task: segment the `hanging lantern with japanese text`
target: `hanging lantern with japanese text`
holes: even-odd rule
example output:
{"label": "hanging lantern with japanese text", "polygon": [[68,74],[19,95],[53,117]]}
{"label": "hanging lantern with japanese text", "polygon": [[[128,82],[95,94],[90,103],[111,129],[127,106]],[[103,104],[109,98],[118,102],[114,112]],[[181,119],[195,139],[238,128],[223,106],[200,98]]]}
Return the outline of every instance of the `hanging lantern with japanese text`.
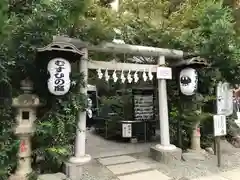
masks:
{"label": "hanging lantern with japanese text", "polygon": [[71,70],[71,66],[68,60],[61,58],[55,58],[51,60],[50,60],[47,67],[50,77],[48,80],[48,88],[51,94],[58,96],[65,95],[70,89],[71,83],[70,76]]}

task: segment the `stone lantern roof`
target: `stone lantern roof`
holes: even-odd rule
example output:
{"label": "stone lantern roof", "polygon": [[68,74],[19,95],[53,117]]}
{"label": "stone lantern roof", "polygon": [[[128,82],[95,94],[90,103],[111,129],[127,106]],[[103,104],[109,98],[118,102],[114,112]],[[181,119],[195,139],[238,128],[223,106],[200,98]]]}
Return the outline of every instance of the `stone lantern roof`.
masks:
{"label": "stone lantern roof", "polygon": [[33,94],[29,94],[32,92],[33,88],[33,83],[28,79],[24,79],[26,80],[21,81],[21,88],[24,92],[24,94],[22,94],[15,98],[13,98],[12,106],[16,108],[27,108],[36,107],[40,106],[40,100],[38,96]]}

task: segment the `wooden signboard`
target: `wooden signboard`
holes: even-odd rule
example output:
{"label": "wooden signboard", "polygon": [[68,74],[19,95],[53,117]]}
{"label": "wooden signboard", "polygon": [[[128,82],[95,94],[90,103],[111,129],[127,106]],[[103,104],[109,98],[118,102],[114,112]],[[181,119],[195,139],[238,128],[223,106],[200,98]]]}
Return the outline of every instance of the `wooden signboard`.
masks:
{"label": "wooden signboard", "polygon": [[133,91],[133,104],[134,116],[134,120],[149,121],[154,120],[154,91],[151,89],[136,89],[134,90]]}

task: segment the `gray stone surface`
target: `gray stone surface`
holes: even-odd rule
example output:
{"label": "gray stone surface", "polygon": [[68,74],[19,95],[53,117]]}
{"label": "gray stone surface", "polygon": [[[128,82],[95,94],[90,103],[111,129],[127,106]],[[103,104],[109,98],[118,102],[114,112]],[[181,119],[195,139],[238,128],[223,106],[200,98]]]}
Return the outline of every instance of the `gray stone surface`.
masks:
{"label": "gray stone surface", "polygon": [[120,175],[124,174],[137,172],[145,170],[150,170],[151,168],[150,166],[144,163],[140,162],[130,162],[132,163],[127,163],[123,164],[113,165],[107,166],[108,169],[116,175]]}
{"label": "gray stone surface", "polygon": [[211,175],[213,176],[201,177],[200,177],[192,179],[193,180],[230,180],[228,179],[227,179],[218,175]]}
{"label": "gray stone surface", "polygon": [[120,179],[118,180],[144,180],[148,179],[155,180],[170,180],[170,177],[167,176],[160,172],[156,170],[150,170],[152,171],[148,171],[136,173],[122,176],[117,177]]}
{"label": "gray stone surface", "polygon": [[66,174],[65,176],[63,173],[57,173],[55,174],[44,174],[39,176],[38,179],[39,180],[67,180]]}
{"label": "gray stone surface", "polygon": [[82,177],[83,171],[83,165],[81,164],[77,164],[69,163],[70,162],[66,163],[66,172],[65,172],[68,178],[72,180],[78,180]]}
{"label": "gray stone surface", "polygon": [[[190,180],[194,180],[192,179],[197,178],[209,176],[214,175],[212,174],[218,175],[223,172],[231,170],[240,167],[240,149],[229,146],[222,146],[225,150],[222,154],[222,163],[221,168],[217,167],[217,157],[214,155],[208,154],[207,158],[203,161],[199,160],[189,161],[180,161],[176,160],[168,164],[161,163],[154,160],[150,157],[148,153],[144,153],[134,154],[133,157],[134,157],[139,161],[146,163],[154,169],[158,169],[161,173],[162,172],[168,176],[174,178],[170,180],[179,180],[184,177],[189,179]],[[239,172],[240,172],[240,168],[239,168]],[[240,178],[240,173],[239,175]]]}
{"label": "gray stone surface", "polygon": [[14,174],[10,176],[9,179],[10,180],[27,180],[28,178],[24,175],[25,176],[21,175]]}
{"label": "gray stone surface", "polygon": [[86,153],[90,154],[92,158],[99,158],[106,157],[123,155],[142,152],[149,151],[149,149],[152,145],[156,144],[155,142],[139,143],[132,143],[134,144],[127,142],[118,142],[104,139],[104,138],[97,135],[92,132],[89,131],[85,134],[87,134]]}
{"label": "gray stone surface", "polygon": [[210,154],[213,155],[214,155],[214,151],[212,147],[209,147],[205,148],[205,151]]}
{"label": "gray stone surface", "polygon": [[109,170],[105,167],[100,164],[95,160],[92,160],[91,162],[83,166],[83,173],[81,179],[78,180],[118,180],[118,178]]}
{"label": "gray stone surface", "polygon": [[219,175],[227,179],[228,180],[239,180],[240,178],[240,170],[239,172],[240,169],[235,169],[235,170],[224,172],[220,174]]}
{"label": "gray stone surface", "polygon": [[123,163],[127,163],[136,161],[136,159],[130,156],[125,155],[121,156],[117,156],[105,158],[101,158],[97,160],[103,165],[111,165]]}
{"label": "gray stone surface", "polygon": [[172,162],[172,161],[179,160],[180,162],[182,155],[182,150],[178,148],[177,148],[174,150],[160,150],[155,147],[156,146],[154,146],[150,148],[150,156],[155,160],[161,162],[165,164],[168,164]]}
{"label": "gray stone surface", "polygon": [[234,147],[239,148],[240,148],[240,136],[236,136],[232,138],[232,142],[231,142]]}
{"label": "gray stone surface", "polygon": [[185,161],[198,160],[203,161],[207,158],[206,157],[203,153],[197,152],[185,152],[187,153],[183,153],[182,156],[183,160]]}
{"label": "gray stone surface", "polygon": [[138,139],[136,138],[131,138],[130,141],[132,143],[138,143]]}
{"label": "gray stone surface", "polygon": [[[192,180],[195,178],[199,178],[201,177],[206,178],[206,176],[211,176],[214,174],[218,175],[224,171],[228,171],[240,166],[240,149],[236,148],[224,143],[226,142],[221,143],[222,153],[222,164],[221,168],[217,168],[217,159],[215,155],[208,154],[207,158],[203,161],[199,160],[191,161],[183,161],[175,160],[168,164],[164,164],[156,161],[149,157],[149,151],[150,147],[157,143],[144,143],[138,144],[120,143],[106,140],[100,137],[93,135],[87,135],[88,139],[86,152],[94,158],[106,157],[125,154],[130,154],[139,161],[145,163],[153,169],[156,169],[166,175],[172,178],[170,180]],[[120,180],[113,173],[94,159],[90,163],[83,166],[83,172],[82,176],[80,180]]]}

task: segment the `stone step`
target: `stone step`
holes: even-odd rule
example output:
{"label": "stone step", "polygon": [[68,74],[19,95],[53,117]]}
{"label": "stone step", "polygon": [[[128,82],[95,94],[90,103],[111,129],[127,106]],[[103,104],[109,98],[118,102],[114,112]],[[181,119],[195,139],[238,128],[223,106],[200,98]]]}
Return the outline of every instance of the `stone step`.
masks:
{"label": "stone step", "polygon": [[58,173],[54,174],[44,174],[39,176],[38,179],[39,180],[66,180],[67,179],[66,175],[65,175],[61,173]]}
{"label": "stone step", "polygon": [[117,175],[121,175],[125,174],[134,173],[141,171],[151,170],[152,168],[148,165],[144,163],[140,162],[129,162],[131,163],[126,163],[122,164],[112,165],[106,166],[113,174]]}
{"label": "stone step", "polygon": [[130,156],[124,155],[122,156],[118,156],[103,158],[98,159],[99,163],[101,163],[101,164],[106,166],[109,165],[113,165],[127,163],[134,162],[137,160],[134,158]]}
{"label": "stone step", "polygon": [[170,177],[167,176],[160,172],[156,170],[152,170],[150,171],[140,172],[132,174],[120,176],[118,176],[119,180],[148,180],[146,179],[155,180],[170,180]]}
{"label": "stone step", "polygon": [[225,178],[224,178],[218,175],[211,175],[213,176],[199,177],[191,180],[230,180]]}

